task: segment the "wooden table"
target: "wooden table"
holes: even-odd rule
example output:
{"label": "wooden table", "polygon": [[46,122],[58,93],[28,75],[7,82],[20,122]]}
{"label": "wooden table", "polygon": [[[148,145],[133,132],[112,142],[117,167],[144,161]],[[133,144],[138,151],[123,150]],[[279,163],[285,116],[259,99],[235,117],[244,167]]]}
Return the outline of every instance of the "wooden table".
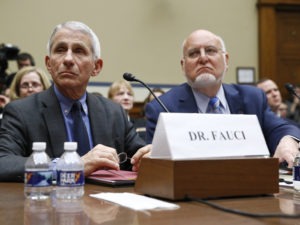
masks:
{"label": "wooden table", "polygon": [[[244,224],[242,225],[283,224],[300,225],[300,219],[268,218],[260,219],[247,217],[226,213],[196,202],[189,201],[175,202],[180,205],[180,209],[175,210],[155,211],[136,211],[111,203],[89,197],[89,194],[103,192],[133,192],[133,187],[121,188],[113,188],[89,184],[85,184],[85,195],[82,200],[64,207],[59,203],[55,201],[51,201],[40,203],[33,203],[25,200],[23,193],[23,183],[0,183],[0,225],[10,224],[17,225],[24,224],[28,224],[32,225],[37,224],[41,225],[52,224],[62,224],[66,225],[73,224],[87,225],[96,224],[118,224],[125,225],[129,224],[142,225],[153,224],[172,225],[179,224],[190,225],[209,224],[214,225],[218,224],[225,225]],[[281,189],[280,193],[273,196],[255,197],[232,198],[213,200],[212,202],[228,207],[255,213],[268,213],[272,212],[281,213],[300,213],[300,203],[297,205],[293,199],[293,190]]]}

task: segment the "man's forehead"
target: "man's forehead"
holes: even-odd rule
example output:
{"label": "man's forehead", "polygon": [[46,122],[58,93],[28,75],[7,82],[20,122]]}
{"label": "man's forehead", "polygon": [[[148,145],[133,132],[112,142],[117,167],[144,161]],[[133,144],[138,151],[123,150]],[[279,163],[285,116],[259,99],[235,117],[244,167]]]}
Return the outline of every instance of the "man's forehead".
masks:
{"label": "man's forehead", "polygon": [[186,45],[187,48],[190,48],[194,46],[220,46],[221,44],[218,38],[213,34],[209,32],[194,32],[196,33],[192,33],[187,40]]}
{"label": "man's forehead", "polygon": [[266,92],[267,92],[274,89],[278,89],[277,85],[273,82],[269,80],[268,80],[264,82],[260,85],[262,89]]}
{"label": "man's forehead", "polygon": [[78,30],[73,30],[65,28],[63,28],[58,31],[57,31],[55,35],[53,36],[52,41],[51,49],[53,49],[53,47],[64,46],[81,46],[91,50],[92,52],[92,42],[90,37],[88,34]]}
{"label": "man's forehead", "polygon": [[53,44],[56,42],[70,42],[71,39],[72,41],[72,43],[78,42],[79,43],[84,42],[86,43],[91,42],[90,38],[88,34],[78,30],[72,30],[67,28],[63,28],[59,30],[58,30],[52,39]]}

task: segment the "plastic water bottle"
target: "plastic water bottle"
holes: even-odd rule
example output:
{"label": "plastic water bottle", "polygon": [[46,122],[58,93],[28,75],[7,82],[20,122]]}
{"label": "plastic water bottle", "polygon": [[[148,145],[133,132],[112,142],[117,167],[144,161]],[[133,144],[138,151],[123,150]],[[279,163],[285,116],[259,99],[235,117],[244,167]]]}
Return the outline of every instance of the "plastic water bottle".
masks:
{"label": "plastic water bottle", "polygon": [[78,199],[82,197],[84,193],[84,165],[82,160],[76,151],[77,149],[77,142],[64,142],[64,152],[60,159],[57,161],[56,168],[57,172],[56,191],[56,199]]}
{"label": "plastic water bottle", "polygon": [[27,160],[25,164],[24,190],[25,197],[34,200],[43,200],[49,198],[52,190],[52,172],[50,168],[50,159],[46,153],[46,142],[33,142],[32,148],[33,152]]}
{"label": "plastic water bottle", "polygon": [[293,171],[293,183],[294,189],[296,192],[300,192],[300,153],[299,151],[294,160]]}

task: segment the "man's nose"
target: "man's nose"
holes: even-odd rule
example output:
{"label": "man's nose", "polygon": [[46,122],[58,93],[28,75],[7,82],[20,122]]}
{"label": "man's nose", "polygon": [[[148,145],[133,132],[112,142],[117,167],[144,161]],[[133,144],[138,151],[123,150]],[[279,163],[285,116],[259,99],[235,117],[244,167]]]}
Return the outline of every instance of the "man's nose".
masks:
{"label": "man's nose", "polygon": [[207,62],[208,58],[208,57],[204,48],[201,48],[200,51],[199,60],[201,63],[206,62]]}
{"label": "man's nose", "polygon": [[68,50],[65,55],[65,59],[64,57],[65,61],[69,61],[67,62],[72,61],[73,61],[73,52],[70,50]]}

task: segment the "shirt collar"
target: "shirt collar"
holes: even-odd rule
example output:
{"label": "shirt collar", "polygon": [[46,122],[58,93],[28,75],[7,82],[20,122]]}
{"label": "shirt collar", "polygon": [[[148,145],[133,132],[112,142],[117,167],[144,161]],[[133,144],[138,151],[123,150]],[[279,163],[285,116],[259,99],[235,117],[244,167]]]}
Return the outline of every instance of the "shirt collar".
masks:
{"label": "shirt collar", "polygon": [[[204,113],[205,113],[208,105],[208,103],[210,99],[209,97],[203,94],[192,89],[193,93],[194,94],[198,109],[199,112]],[[225,97],[225,93],[223,87],[223,85],[221,85],[220,88],[215,96],[219,98],[221,107],[223,107],[224,111],[227,111],[227,102]]]}
{"label": "shirt collar", "polygon": [[[55,84],[54,87],[54,91],[59,101],[60,105],[62,109],[62,112],[66,115],[68,115],[69,114],[74,102],[76,102],[75,101],[71,99],[66,97],[60,92],[56,86]],[[86,92],[84,94],[79,100],[82,105],[84,113],[87,115],[88,113],[87,107],[86,100],[87,95]]]}

